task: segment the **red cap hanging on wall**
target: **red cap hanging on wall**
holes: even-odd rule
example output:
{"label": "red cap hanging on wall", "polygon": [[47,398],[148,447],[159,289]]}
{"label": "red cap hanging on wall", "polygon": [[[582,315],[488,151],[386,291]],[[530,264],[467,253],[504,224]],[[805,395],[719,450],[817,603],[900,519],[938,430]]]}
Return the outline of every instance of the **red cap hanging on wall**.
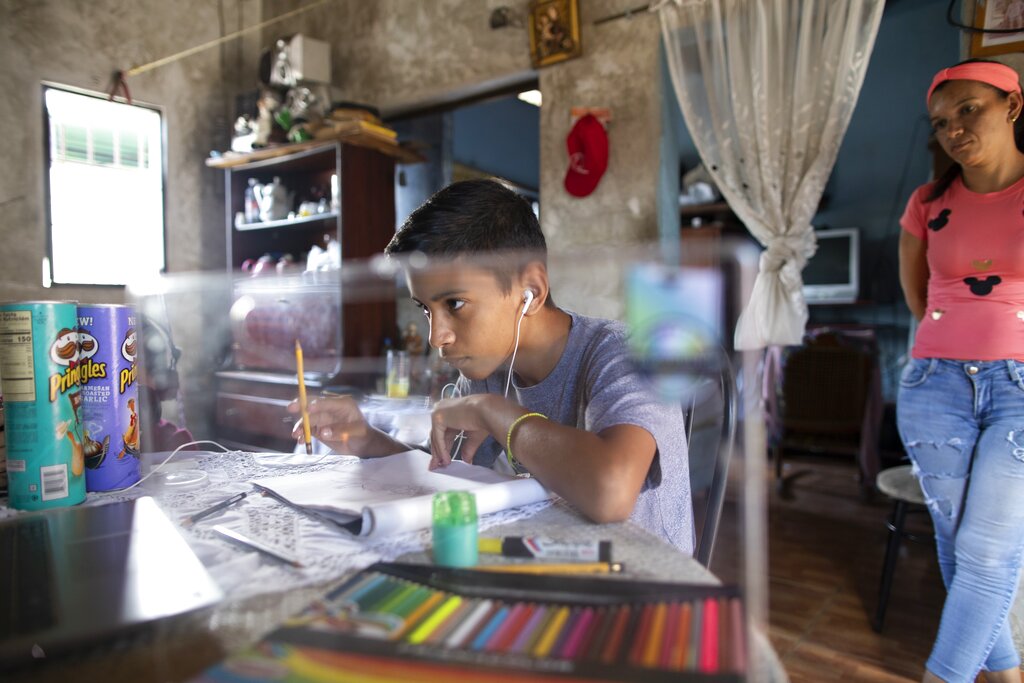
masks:
{"label": "red cap hanging on wall", "polygon": [[588,113],[580,118],[571,129],[566,141],[569,158],[569,167],[565,175],[564,186],[569,193],[577,197],[585,197],[593,192],[607,168],[609,153],[608,137],[603,124],[592,114]]}

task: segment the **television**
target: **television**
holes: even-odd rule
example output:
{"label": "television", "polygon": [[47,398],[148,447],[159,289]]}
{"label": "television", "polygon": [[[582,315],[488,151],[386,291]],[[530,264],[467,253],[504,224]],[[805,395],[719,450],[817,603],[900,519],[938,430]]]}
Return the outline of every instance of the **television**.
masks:
{"label": "television", "polygon": [[859,228],[823,229],[815,230],[817,250],[805,267],[802,274],[804,284],[803,291],[808,304],[823,304],[852,303],[857,300],[859,293]]}

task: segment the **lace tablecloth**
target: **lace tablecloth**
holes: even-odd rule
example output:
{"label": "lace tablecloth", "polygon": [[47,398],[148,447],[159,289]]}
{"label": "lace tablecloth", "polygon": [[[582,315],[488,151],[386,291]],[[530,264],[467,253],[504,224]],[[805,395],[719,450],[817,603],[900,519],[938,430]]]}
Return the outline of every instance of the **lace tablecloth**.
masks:
{"label": "lace tablecloth", "polygon": [[[241,599],[265,593],[277,593],[329,581],[376,562],[393,560],[407,553],[423,551],[430,543],[430,529],[395,535],[373,541],[351,535],[332,523],[321,521],[269,497],[255,493],[250,481],[287,474],[321,471],[327,468],[357,464],[359,459],[350,456],[231,452],[221,453],[183,451],[137,486],[121,491],[88,494],[85,505],[100,505],[150,495],[174,522],[229,599]],[[228,542],[211,530],[214,525],[224,525],[302,562],[303,568],[295,568]],[[484,516],[480,521],[481,530],[531,516],[551,503],[545,502]],[[242,491],[250,494],[242,501],[189,527],[180,524],[186,517]],[[143,470],[155,469],[167,454],[147,455]],[[20,513],[5,507],[0,507],[0,519]]]}
{"label": "lace tablecloth", "polygon": [[[84,505],[99,505],[150,495],[180,527],[182,533],[226,595],[218,607],[158,627],[153,639],[133,649],[97,652],[80,661],[56,662],[44,669],[32,671],[24,681],[63,681],[70,672],[82,680],[129,681],[187,679],[228,652],[247,647],[349,575],[375,561],[431,562],[428,552],[430,530],[412,532],[377,541],[357,537],[253,491],[249,481],[288,473],[313,472],[358,461],[352,457],[331,455],[310,457],[304,454],[258,454],[234,451],[225,453],[195,452],[179,454],[164,468],[132,489],[107,493],[90,493]],[[717,579],[698,563],[630,522],[599,525],[588,523],[565,503],[550,501],[483,516],[479,524],[482,536],[529,535],[578,540],[612,540],[615,559],[627,565],[620,578],[717,584]],[[214,525],[228,526],[280,550],[305,564],[300,570],[226,542],[211,530]],[[756,648],[760,681],[786,682],[786,675],[767,641],[760,638]],[[244,500],[189,527],[179,525],[184,518],[242,491],[251,492]],[[481,563],[506,562],[506,557],[481,555]],[[22,513],[0,506],[0,519]],[[193,480],[193,484],[171,485],[167,482]],[[158,463],[164,454],[156,454],[148,459]]]}

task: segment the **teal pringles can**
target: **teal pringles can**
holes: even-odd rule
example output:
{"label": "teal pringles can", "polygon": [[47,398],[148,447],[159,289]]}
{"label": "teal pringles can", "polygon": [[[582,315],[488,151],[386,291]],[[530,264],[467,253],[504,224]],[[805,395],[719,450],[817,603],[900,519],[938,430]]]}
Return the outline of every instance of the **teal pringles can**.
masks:
{"label": "teal pringles can", "polygon": [[435,493],[432,500],[432,551],[434,562],[439,565],[454,567],[468,567],[476,565],[478,560],[478,527],[476,503],[474,493],[467,491],[445,491]]}
{"label": "teal pringles can", "polygon": [[75,302],[20,302],[0,304],[0,379],[4,396],[9,502],[12,508],[34,510],[73,505],[85,501],[86,487],[81,419],[80,366],[80,347],[77,326],[77,306]]}

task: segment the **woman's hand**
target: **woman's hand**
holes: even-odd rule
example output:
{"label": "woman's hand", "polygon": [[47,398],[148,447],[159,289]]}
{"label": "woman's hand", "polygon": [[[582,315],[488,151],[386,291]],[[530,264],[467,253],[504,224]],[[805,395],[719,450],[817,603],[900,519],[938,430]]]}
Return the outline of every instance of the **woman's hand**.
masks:
{"label": "woman's hand", "polygon": [[899,276],[908,308],[917,320],[921,321],[927,310],[927,292],[929,276],[929,269],[927,261],[927,243],[906,231],[901,230],[899,246]]}
{"label": "woman's hand", "polygon": [[476,452],[482,442],[495,431],[495,425],[500,423],[502,413],[511,413],[514,409],[514,404],[499,396],[490,394],[475,394],[470,396],[443,400],[437,403],[432,410],[431,453],[430,470],[446,466],[451,462],[454,442],[460,432],[464,432],[464,437],[458,451],[459,458],[468,463],[472,463]]}
{"label": "woman's hand", "polygon": [[[373,431],[366,420],[354,398],[347,396],[317,398],[308,404],[308,409],[311,435],[323,442],[336,452],[357,455],[367,455],[364,451]],[[293,428],[292,436],[301,442],[304,438],[301,416]],[[300,415],[299,400],[294,400],[287,407],[288,413]]]}

